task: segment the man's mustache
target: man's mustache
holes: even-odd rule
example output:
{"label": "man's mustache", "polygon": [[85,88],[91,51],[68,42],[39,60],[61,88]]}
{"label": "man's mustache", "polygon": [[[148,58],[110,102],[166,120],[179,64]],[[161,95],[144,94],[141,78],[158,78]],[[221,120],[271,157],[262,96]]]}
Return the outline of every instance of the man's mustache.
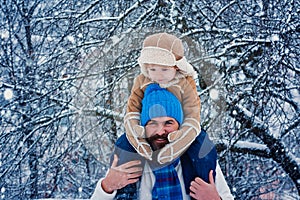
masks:
{"label": "man's mustache", "polygon": [[156,134],[148,138],[150,141],[155,141],[153,140],[161,139],[168,140],[168,134],[164,134],[160,135]]}

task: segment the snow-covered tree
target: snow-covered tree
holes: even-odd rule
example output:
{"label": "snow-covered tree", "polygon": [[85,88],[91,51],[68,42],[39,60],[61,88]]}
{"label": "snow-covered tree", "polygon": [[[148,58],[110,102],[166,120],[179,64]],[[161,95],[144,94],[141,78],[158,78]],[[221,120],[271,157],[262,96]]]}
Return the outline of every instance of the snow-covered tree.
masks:
{"label": "snow-covered tree", "polygon": [[38,0],[28,1],[20,0],[8,1],[2,0],[0,7],[0,52],[1,56],[0,103],[1,110],[0,121],[0,192],[3,199],[34,199],[47,197],[68,198],[88,198],[93,190],[96,182],[103,174],[109,165],[108,161],[115,140],[124,131],[123,120],[124,110],[134,77],[140,72],[137,62],[143,39],[149,34],[164,31],[178,35],[184,42],[188,57],[198,73],[199,94],[202,102],[201,123],[218,146],[220,163],[233,193],[237,199],[298,199],[300,194],[299,145],[299,106],[300,99],[299,54],[300,22],[298,13],[300,8],[299,1],[261,0],[228,1],[206,0],[179,1],[163,0],[106,1]]}

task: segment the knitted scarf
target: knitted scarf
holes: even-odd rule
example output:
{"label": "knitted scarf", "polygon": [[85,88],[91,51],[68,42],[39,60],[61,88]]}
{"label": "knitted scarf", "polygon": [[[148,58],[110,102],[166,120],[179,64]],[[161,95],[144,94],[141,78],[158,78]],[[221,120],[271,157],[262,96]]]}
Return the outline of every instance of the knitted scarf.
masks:
{"label": "knitted scarf", "polygon": [[153,171],[154,174],[156,179],[154,186],[152,190],[152,200],[168,200],[181,199],[183,198],[182,194],[181,187],[177,173],[175,168],[178,164],[179,162],[179,158],[172,163],[162,168]]}

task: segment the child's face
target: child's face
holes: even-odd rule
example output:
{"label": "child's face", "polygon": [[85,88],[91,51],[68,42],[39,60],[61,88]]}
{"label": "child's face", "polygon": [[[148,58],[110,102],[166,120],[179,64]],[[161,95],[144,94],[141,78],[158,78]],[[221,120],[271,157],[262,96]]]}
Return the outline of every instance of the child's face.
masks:
{"label": "child's face", "polygon": [[150,78],[153,81],[160,84],[165,84],[169,82],[175,78],[176,73],[177,69],[176,67],[166,66],[154,64],[145,64],[147,70]]}

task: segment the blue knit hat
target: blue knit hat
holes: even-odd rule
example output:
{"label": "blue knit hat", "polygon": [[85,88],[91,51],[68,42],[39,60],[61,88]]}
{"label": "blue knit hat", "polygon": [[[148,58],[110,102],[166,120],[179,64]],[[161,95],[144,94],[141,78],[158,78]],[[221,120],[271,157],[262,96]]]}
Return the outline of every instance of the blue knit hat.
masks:
{"label": "blue knit hat", "polygon": [[182,107],[180,102],[175,95],[170,92],[166,89],[165,88],[161,88],[158,84],[151,84],[146,87],[144,94],[144,97],[142,101],[141,122],[141,126],[145,126],[147,122],[153,118],[158,117],[171,117],[175,119],[179,124],[180,125],[182,124],[184,115]]}

